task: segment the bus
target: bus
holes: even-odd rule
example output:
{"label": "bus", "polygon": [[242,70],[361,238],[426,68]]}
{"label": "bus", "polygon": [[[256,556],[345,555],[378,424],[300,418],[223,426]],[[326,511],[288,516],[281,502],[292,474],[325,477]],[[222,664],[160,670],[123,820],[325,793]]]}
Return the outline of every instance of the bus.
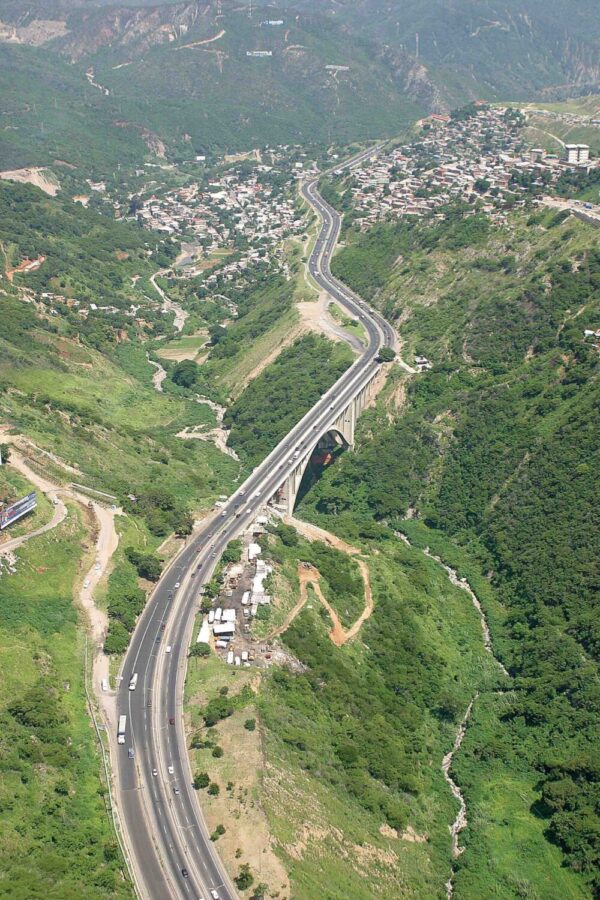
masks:
{"label": "bus", "polygon": [[129,690],[132,691],[136,689],[138,678],[138,674],[134,673],[131,678],[129,684]]}
{"label": "bus", "polygon": [[119,720],[117,738],[119,744],[125,744],[125,735],[127,719],[126,715],[120,715]]}

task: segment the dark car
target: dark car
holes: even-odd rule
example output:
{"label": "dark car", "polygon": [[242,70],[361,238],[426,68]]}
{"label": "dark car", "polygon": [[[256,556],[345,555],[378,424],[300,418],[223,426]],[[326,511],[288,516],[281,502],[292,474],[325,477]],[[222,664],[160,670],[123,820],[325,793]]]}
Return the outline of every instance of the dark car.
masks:
{"label": "dark car", "polygon": [[169,720],[169,725],[175,725],[175,719],[174,717],[170,717]]}
{"label": "dark car", "polygon": [[181,873],[183,878],[188,878],[189,876],[188,870],[185,867],[181,869]]}

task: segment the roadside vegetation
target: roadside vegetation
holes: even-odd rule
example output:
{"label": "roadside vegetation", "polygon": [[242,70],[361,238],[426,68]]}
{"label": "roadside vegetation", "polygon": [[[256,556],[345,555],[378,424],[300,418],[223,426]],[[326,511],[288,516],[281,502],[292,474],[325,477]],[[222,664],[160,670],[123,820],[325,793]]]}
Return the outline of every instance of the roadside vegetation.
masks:
{"label": "roadside vegetation", "polygon": [[229,443],[251,468],[257,464],[302,417],[325,391],[341,376],[352,360],[352,353],[346,345],[333,343],[319,336],[311,334],[303,337],[279,355],[276,361],[251,383],[226,413],[224,423],[231,428]]}
{"label": "roadside vegetation", "polygon": [[69,505],[69,516],[56,530],[34,540],[19,550],[16,574],[0,574],[0,650],[3,664],[0,692],[0,798],[3,824],[0,835],[0,853],[3,859],[2,894],[13,897],[80,896],[94,898],[134,896],[107,812],[104,786],[98,778],[101,764],[88,716],[84,691],[84,632],[73,604],[73,585],[80,576],[82,543],[85,539],[77,507]]}

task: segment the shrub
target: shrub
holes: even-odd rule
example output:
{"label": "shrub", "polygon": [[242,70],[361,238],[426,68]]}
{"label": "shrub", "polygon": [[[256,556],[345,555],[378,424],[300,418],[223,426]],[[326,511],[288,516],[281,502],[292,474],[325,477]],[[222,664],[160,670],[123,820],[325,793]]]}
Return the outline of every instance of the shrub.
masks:
{"label": "shrub", "polygon": [[238,875],[234,880],[237,886],[240,891],[247,890],[253,884],[254,880],[253,876],[250,871],[249,863],[245,863],[241,865]]}

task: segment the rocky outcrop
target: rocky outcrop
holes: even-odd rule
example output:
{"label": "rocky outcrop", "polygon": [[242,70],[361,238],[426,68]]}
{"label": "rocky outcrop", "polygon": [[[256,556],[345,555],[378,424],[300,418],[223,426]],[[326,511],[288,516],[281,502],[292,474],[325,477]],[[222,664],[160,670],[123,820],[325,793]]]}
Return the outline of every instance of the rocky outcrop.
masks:
{"label": "rocky outcrop", "polygon": [[65,38],[55,42],[55,46],[75,61],[109,47],[113,50],[120,48],[136,56],[140,56],[156,45],[171,43],[184,37],[193,28],[197,34],[204,20],[208,29],[210,22],[206,6],[198,3],[183,3],[163,6],[129,8],[125,6],[95,9],[89,11],[77,10],[68,18],[69,33]]}

